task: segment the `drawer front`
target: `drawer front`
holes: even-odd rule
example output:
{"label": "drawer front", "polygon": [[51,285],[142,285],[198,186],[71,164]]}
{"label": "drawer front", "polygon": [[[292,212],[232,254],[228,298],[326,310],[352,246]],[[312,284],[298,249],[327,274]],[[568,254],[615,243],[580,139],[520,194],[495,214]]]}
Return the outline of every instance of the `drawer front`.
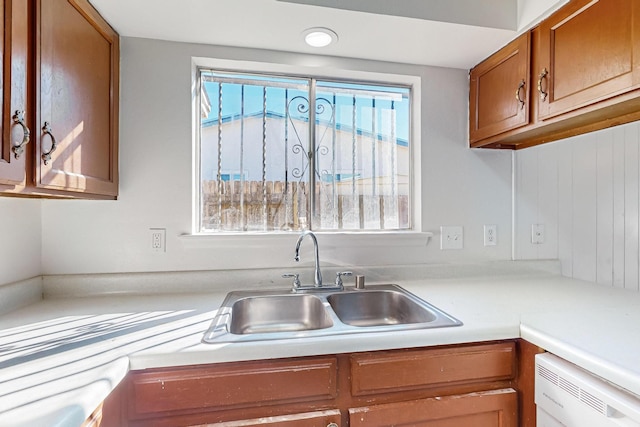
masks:
{"label": "drawer front", "polygon": [[130,404],[130,413],[134,416],[154,415],[165,412],[204,409],[228,409],[249,406],[283,404],[299,402],[334,399],[337,395],[337,358],[324,358],[307,361],[269,361],[227,364],[149,372],[135,373],[131,383],[133,400]]}
{"label": "drawer front", "polygon": [[351,359],[352,385],[351,389],[353,397],[380,393],[438,387],[459,384],[506,380],[515,378],[516,369],[515,343],[499,343],[495,344],[433,349],[397,351],[381,353],[368,353],[353,355]]}

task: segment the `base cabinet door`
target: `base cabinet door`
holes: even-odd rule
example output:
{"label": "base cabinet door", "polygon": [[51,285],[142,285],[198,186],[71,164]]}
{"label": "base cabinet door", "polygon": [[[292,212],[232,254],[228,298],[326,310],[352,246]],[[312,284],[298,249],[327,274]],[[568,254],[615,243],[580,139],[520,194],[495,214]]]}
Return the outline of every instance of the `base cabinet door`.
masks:
{"label": "base cabinet door", "polygon": [[246,420],[231,421],[212,424],[206,424],[192,427],[259,427],[263,426],[272,427],[341,427],[341,414],[339,410],[328,410],[326,411],[318,411],[306,413],[268,417]]}
{"label": "base cabinet door", "polygon": [[518,423],[517,408],[517,392],[512,389],[500,389],[502,390],[489,391],[459,395],[437,397],[411,401],[376,405],[365,407],[349,409],[349,427],[389,427],[393,426],[434,427],[458,427],[462,426],[485,427],[517,427]]}

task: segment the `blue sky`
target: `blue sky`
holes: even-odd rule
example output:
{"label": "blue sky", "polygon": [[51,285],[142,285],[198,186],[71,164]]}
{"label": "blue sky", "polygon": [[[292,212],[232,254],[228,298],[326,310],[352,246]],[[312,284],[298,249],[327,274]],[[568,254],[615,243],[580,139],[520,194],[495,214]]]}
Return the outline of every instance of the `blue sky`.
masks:
{"label": "blue sky", "polygon": [[[366,132],[371,132],[373,121],[371,106],[372,102],[371,92],[381,93],[388,93],[394,97],[393,107],[396,112],[396,137],[408,141],[409,133],[409,88],[394,88],[372,85],[357,85],[349,83],[341,83],[318,81],[316,93],[318,99],[323,98],[336,105],[336,119],[339,126],[350,128],[353,120],[352,115],[353,95],[344,92],[351,91],[356,94],[356,128]],[[307,98],[307,92],[303,90],[277,87],[267,87],[267,111],[284,115],[287,101],[297,96]],[[222,83],[222,116],[241,115],[241,98],[242,85],[233,83]],[[262,112],[263,106],[263,87],[246,84],[244,88],[244,97],[245,101],[244,114],[249,115]],[[210,99],[212,109],[208,119],[218,118],[218,93],[219,83],[213,82],[204,82],[204,87]],[[391,110],[391,101],[386,97],[375,98],[376,114],[376,131],[380,132],[383,115],[382,110]],[[307,80],[297,80],[277,79],[278,84],[289,83],[293,85],[307,84]],[[325,109],[325,114],[317,117],[328,121],[330,117],[329,109]],[[263,77],[257,77],[251,76],[252,80],[268,80]],[[319,104],[327,104],[320,100]],[[388,117],[388,113],[384,113],[384,117]],[[302,116],[307,117],[306,113]]]}

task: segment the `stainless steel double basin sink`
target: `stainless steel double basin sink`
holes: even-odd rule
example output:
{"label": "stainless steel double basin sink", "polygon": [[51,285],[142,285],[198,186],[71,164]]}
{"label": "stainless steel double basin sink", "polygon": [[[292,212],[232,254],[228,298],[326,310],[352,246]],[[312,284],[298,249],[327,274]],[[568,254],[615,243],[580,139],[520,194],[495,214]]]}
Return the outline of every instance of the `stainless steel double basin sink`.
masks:
{"label": "stainless steel double basin sink", "polygon": [[205,343],[221,343],[341,335],[359,333],[435,328],[459,326],[461,322],[430,304],[398,286],[391,285],[368,285],[366,289],[346,289],[342,291],[329,291],[317,290],[311,293],[296,293],[284,291],[236,291],[228,294],[218,311],[203,339]]}

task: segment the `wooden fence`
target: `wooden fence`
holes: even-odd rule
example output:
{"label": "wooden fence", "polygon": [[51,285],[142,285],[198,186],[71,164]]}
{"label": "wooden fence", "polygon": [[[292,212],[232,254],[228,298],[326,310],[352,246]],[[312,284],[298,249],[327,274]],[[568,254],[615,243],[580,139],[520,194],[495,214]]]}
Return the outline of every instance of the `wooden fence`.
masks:
{"label": "wooden fence", "polygon": [[[304,182],[258,181],[221,181],[203,181],[202,186],[202,228],[206,230],[235,231],[253,231],[298,230],[305,228],[308,209],[308,183]],[[408,196],[380,196],[343,194],[332,195],[330,185],[316,183],[316,199],[322,213],[313,228],[348,230],[377,229],[407,229],[409,225],[409,209]]]}

